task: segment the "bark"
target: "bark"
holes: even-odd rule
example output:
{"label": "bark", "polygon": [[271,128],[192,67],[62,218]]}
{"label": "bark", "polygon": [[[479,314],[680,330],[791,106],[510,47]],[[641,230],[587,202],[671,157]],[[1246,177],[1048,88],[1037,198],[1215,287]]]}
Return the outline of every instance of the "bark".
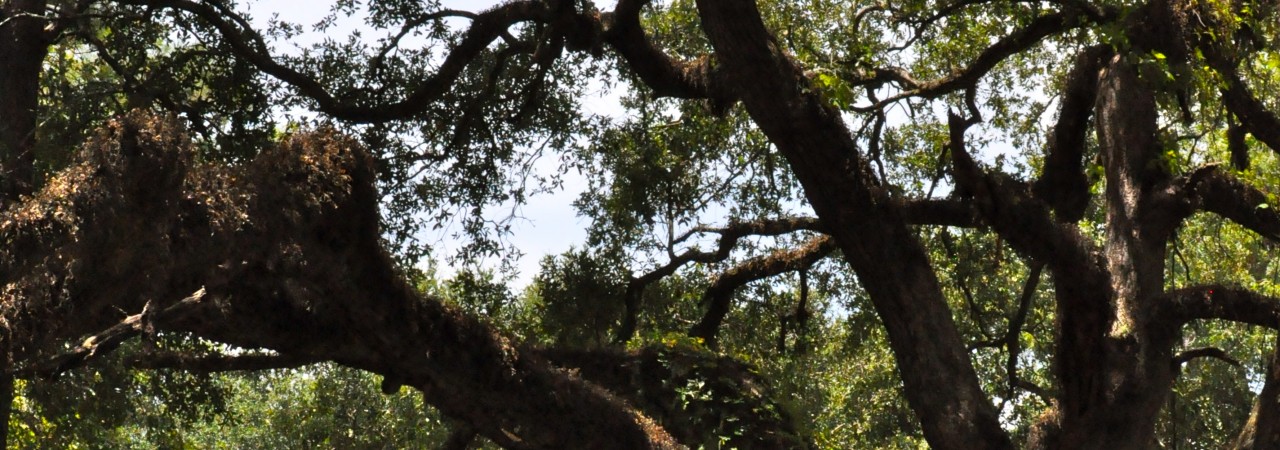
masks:
{"label": "bark", "polygon": [[[0,213],[15,204],[21,196],[30,193],[34,182],[34,149],[41,64],[46,54],[49,42],[44,30],[44,21],[34,17],[43,13],[47,2],[40,0],[11,0],[0,8],[0,59],[4,66],[0,71]],[[0,448],[7,448],[8,427],[14,392],[14,379],[8,372],[13,369],[13,360],[0,357],[0,396]]]}
{"label": "bark", "polygon": [[549,365],[542,357],[506,340],[488,327],[431,298],[424,298],[407,285],[380,244],[371,159],[347,140],[328,134],[296,136],[280,149],[270,150],[240,169],[191,165],[187,141],[171,122],[134,116],[96,137],[86,148],[83,162],[65,171],[34,198],[0,214],[0,315],[4,319],[0,345],[12,361],[34,362],[65,340],[117,324],[120,311],[168,310],[178,299],[202,288],[204,293],[185,314],[173,317],[160,314],[152,325],[157,331],[183,332],[247,348],[266,348],[291,357],[324,359],[379,373],[390,380],[416,387],[445,414],[474,427],[479,433],[508,448],[677,448],[676,444],[659,425],[604,390]]}
{"label": "bark", "polygon": [[1097,46],[1084,50],[1076,57],[1075,64],[1068,76],[1062,97],[1058,120],[1049,139],[1042,176],[1034,186],[1036,195],[1052,206],[1060,221],[1077,222],[1083,217],[1089,201],[1089,188],[1083,165],[1088,127],[1098,89],[1098,76],[1103,60],[1112,53],[1108,46]]}
{"label": "bark", "polygon": [[[1170,213],[1171,177],[1160,158],[1163,152],[1157,137],[1155,100],[1151,90],[1139,80],[1133,68],[1121,56],[1111,58],[1101,77],[1097,102],[1097,132],[1107,178],[1106,260],[1115,302],[1115,318],[1108,331],[1106,355],[1088,368],[1101,383],[1077,388],[1086,392],[1064,391],[1063,446],[1069,448],[1145,449],[1156,447],[1155,420],[1167,397],[1175,375],[1172,350],[1178,330],[1152,313],[1163,289],[1166,242],[1178,218]],[[1076,394],[1093,402],[1078,405],[1070,401]]]}
{"label": "bark", "polygon": [[765,28],[753,1],[698,1],[698,8],[704,29],[749,114],[788,161],[804,189],[804,193],[863,284],[885,326],[904,384],[908,401],[916,413],[929,444],[935,448],[1012,448],[1008,437],[1000,425],[993,406],[981,390],[934,273],[917,237],[910,231],[887,192],[878,185],[839,116],[812,91],[800,67],[782,52]]}
{"label": "bark", "polygon": [[0,210],[21,195],[30,193],[34,182],[34,148],[40,74],[42,63],[50,43],[44,29],[46,21],[38,18],[44,14],[47,2],[42,0],[11,0],[0,8],[0,61],[4,61],[4,69],[0,71]]}
{"label": "bark", "polygon": [[1278,338],[1267,368],[1263,388],[1258,397],[1249,419],[1242,429],[1234,445],[1235,450],[1269,450],[1280,449],[1280,338]]}

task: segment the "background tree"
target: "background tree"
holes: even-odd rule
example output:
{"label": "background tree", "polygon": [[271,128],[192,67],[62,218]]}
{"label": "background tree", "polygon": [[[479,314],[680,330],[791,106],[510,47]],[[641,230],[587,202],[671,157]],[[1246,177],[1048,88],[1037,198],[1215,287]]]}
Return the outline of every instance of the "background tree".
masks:
{"label": "background tree", "polygon": [[[583,1],[515,1],[472,13],[419,2],[339,2],[317,29],[330,31],[340,16],[358,16],[380,39],[328,40],[298,54],[273,49],[302,28],[279,20],[257,29],[242,5],[181,0],[94,1],[4,3],[0,25],[5,59],[15,61],[2,77],[4,205],[0,217],[4,373],[24,379],[22,401],[39,398],[35,383],[82,366],[140,336],[127,365],[204,372],[292,367],[323,361],[378,374],[385,393],[415,386],[465,443],[475,433],[507,448],[910,446],[922,439],[934,448],[1152,448],[1177,441],[1261,449],[1276,445],[1277,358],[1271,334],[1280,326],[1271,256],[1280,225],[1271,194],[1280,129],[1272,96],[1280,69],[1274,4],[1242,1],[837,3],[620,1],[607,11]],[[593,186],[577,204],[594,221],[584,249],[554,258],[519,300],[483,273],[467,273],[440,286],[401,269],[428,251],[412,238],[418,230],[457,221],[472,243],[457,256],[463,262],[500,253],[511,222],[486,217],[485,208],[555,188],[575,168]],[[631,90],[622,104],[635,114],[613,118],[584,116],[578,103],[594,80]],[[310,133],[279,133],[272,110],[300,107],[318,112],[327,124]],[[543,154],[560,157],[561,171],[537,172]],[[74,158],[65,148],[85,140]]]}

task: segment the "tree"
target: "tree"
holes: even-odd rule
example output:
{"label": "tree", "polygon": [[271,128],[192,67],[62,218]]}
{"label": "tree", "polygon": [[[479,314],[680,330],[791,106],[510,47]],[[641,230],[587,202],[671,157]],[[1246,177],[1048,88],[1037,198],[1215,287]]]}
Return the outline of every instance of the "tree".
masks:
{"label": "tree", "polygon": [[[735,292],[791,285],[783,276],[796,271],[795,304],[777,308],[778,353],[807,352],[814,305],[841,288],[863,298],[854,308],[874,312],[916,425],[934,448],[1154,448],[1178,435],[1164,434],[1184,365],[1201,355],[1230,359],[1221,348],[1187,348],[1208,319],[1280,330],[1280,300],[1239,271],[1216,270],[1205,258],[1270,254],[1269,244],[1185,262],[1178,235],[1226,220],[1269,242],[1280,238],[1280,216],[1264,185],[1280,146],[1280,122],[1267,95],[1279,81],[1275,5],[1249,1],[1050,2],[812,2],[808,9],[782,2],[704,1],[659,5],[623,0],[606,12],[583,0],[511,1],[477,13],[412,2],[338,2],[336,12],[365,12],[369,26],[395,30],[376,47],[334,40],[298,57],[274,54],[266,34],[288,37],[296,30],[284,23],[259,31],[232,3],[179,0],[6,2],[0,27],[12,65],[2,78],[4,202],[0,221],[5,368],[10,376],[57,375],[137,337],[181,334],[272,353],[248,355],[147,352],[136,365],[211,370],[292,366],[324,360],[380,374],[386,393],[410,384],[444,415],[506,448],[663,448],[728,441],[729,446],[812,446],[740,363],[699,350],[745,339],[731,333]],[[543,276],[544,314],[589,314],[623,346],[645,332],[686,325],[693,342],[624,350],[601,345],[602,329],[589,330],[589,348],[544,347],[512,341],[481,320],[413,287],[382,240],[402,238],[415,219],[446,220],[445,205],[469,207],[465,231],[485,238],[484,204],[529,195],[523,179],[500,175],[504,168],[526,169],[529,149],[559,149],[610,189],[581,203],[598,220],[591,241],[601,260],[572,255]],[[201,43],[137,55],[129,64],[110,63],[122,43],[94,47],[135,107],[184,114],[201,137],[190,138],[176,119],[139,112],[124,114],[90,137],[77,160],[45,178],[36,169],[41,64],[53,42],[93,42],[115,19],[157,24]],[[215,53],[227,66],[191,76],[213,90],[252,81],[272,95],[192,102],[191,85],[142,82],[153,56]],[[574,112],[586,80],[614,69],[634,85],[636,120],[595,124]],[[1258,374],[1262,389],[1234,444],[1239,449],[1277,446],[1278,352]],[[655,321],[653,292],[679,293],[689,263],[717,272],[698,297],[699,317],[688,324]],[[265,109],[235,107],[271,103],[308,106],[335,122],[261,151],[271,126]],[[637,259],[627,280],[610,280],[598,262],[664,254],[665,261]],[[834,277],[812,293],[810,273],[852,272],[856,284]],[[579,308],[586,290],[609,297],[617,308]],[[706,225],[711,204],[727,205],[730,218],[723,226]],[[814,216],[782,214],[797,191]],[[401,39],[420,32],[433,46],[413,50]],[[685,243],[700,236],[716,236],[714,252]],[[200,119],[219,109],[249,112],[221,119]],[[574,138],[584,134],[598,139],[574,153]],[[972,287],[970,270],[998,281]],[[495,251],[491,240],[479,239],[472,252]],[[985,263],[963,256],[985,247]],[[834,253],[846,264],[818,265]],[[1007,423],[1008,406],[1022,423]]]}

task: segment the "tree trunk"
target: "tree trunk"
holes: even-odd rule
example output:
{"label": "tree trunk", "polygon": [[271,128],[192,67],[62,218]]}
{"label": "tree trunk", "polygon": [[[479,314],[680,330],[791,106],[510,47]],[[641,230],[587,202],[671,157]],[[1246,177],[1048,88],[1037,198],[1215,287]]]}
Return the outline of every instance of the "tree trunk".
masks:
{"label": "tree trunk", "polygon": [[0,72],[0,201],[0,208],[20,195],[30,193],[34,182],[34,139],[41,68],[50,43],[44,30],[45,21],[38,18],[44,13],[47,2],[40,0],[9,0],[0,13],[0,59],[5,67]]}
{"label": "tree trunk", "polygon": [[[0,59],[4,66],[0,71],[0,212],[15,204],[20,196],[30,193],[34,179],[34,140],[41,65],[47,53],[48,42],[43,29],[44,21],[26,15],[41,15],[47,3],[42,0],[10,0],[0,10]],[[0,378],[0,449],[7,448],[8,427],[14,393],[14,379],[7,373],[13,362],[4,355],[0,355],[0,370],[5,372]]]}
{"label": "tree trunk", "polygon": [[1112,299],[1095,298],[1091,301],[1111,301],[1113,308],[1109,324],[1092,324],[1089,329],[1106,332],[1102,357],[1095,353],[1083,353],[1077,348],[1063,349],[1090,360],[1057,374],[1062,381],[1062,439],[1058,448],[1150,449],[1159,446],[1155,437],[1155,422],[1169,392],[1175,375],[1172,351],[1177,335],[1176,326],[1154,319],[1155,301],[1163,291],[1166,244],[1176,220],[1173,215],[1171,176],[1161,159],[1163,153],[1157,136],[1155,100],[1151,90],[1137,76],[1132,66],[1121,56],[1116,56],[1103,69],[1096,106],[1098,139],[1105,165],[1107,222],[1105,252]]}
{"label": "tree trunk", "polygon": [[1013,448],[1000,424],[994,407],[982,391],[935,274],[919,239],[907,226],[889,193],[877,182],[838,113],[809,88],[808,78],[779,48],[765,28],[754,1],[701,1],[697,2],[704,29],[747,111],[789,162],[813,208],[833,237],[865,288],[885,326],[905,387],[906,395],[933,449]]}

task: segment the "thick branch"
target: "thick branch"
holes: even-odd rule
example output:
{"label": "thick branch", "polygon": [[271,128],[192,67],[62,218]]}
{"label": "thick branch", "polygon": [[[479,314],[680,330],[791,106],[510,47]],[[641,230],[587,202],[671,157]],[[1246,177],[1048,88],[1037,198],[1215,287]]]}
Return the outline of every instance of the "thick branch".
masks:
{"label": "thick branch", "polygon": [[1034,193],[1054,209],[1060,222],[1077,222],[1082,218],[1089,201],[1089,188],[1083,165],[1089,121],[1097,94],[1099,73],[1103,62],[1111,53],[1110,46],[1095,46],[1084,50],[1077,55],[1074,65],[1066,80],[1057,123],[1054,127],[1048,142],[1042,176],[1034,183]]}
{"label": "thick branch", "polygon": [[1207,166],[1196,170],[1184,177],[1182,191],[1189,191],[1193,208],[1211,212],[1247,228],[1272,241],[1280,241],[1280,214],[1277,210],[1278,206],[1269,205],[1267,194],[1247,184],[1228,172],[1222,170],[1217,166]]}
{"label": "thick branch", "polygon": [[604,40],[628,63],[628,67],[659,97],[692,98],[708,98],[728,105],[732,100],[731,90],[726,89],[709,56],[690,61],[679,61],[668,55],[650,40],[641,25],[640,16],[641,10],[648,0],[620,0],[612,13],[602,15]]}
{"label": "thick branch", "polygon": [[69,370],[79,367],[92,360],[112,352],[127,340],[149,329],[154,330],[154,321],[172,321],[191,313],[195,307],[204,298],[205,290],[201,289],[166,308],[157,314],[149,311],[150,305],[145,306],[143,312],[129,316],[112,327],[85,339],[76,348],[42,362],[14,370],[11,374],[23,377],[39,376],[46,378],[54,378]]}
{"label": "thick branch", "polygon": [[1266,107],[1250,90],[1237,69],[1239,63],[1226,56],[1223,50],[1206,39],[1199,47],[1208,63],[1224,80],[1226,87],[1220,92],[1227,107],[1249,133],[1275,151],[1280,153],[1280,117]]}
{"label": "thick branch", "polygon": [[[327,133],[294,136],[282,145],[235,169],[211,166],[190,169],[190,142],[171,122],[132,115],[98,135],[86,148],[84,161],[65,171],[35,198],[0,214],[0,318],[0,348],[20,361],[110,319],[119,310],[138,310],[140,299],[155,299],[157,309],[203,285],[206,293],[195,313],[163,319],[166,329],[245,348],[266,348],[285,355],[328,360],[381,374],[420,389],[429,403],[495,441],[516,448],[675,448],[677,444],[648,418],[603,390],[548,365],[542,358],[506,340],[484,324],[412,289],[381,246],[372,159],[349,140]],[[138,325],[125,323],[126,333]]]}
{"label": "thick branch", "polygon": [[883,322],[905,386],[908,401],[920,420],[926,440],[935,448],[1012,448],[1008,435],[1001,426],[993,406],[982,391],[933,269],[917,235],[906,224],[890,194],[878,183],[840,115],[819,93],[807,88],[813,82],[767,31],[754,2],[701,0],[697,4],[703,26],[730,81],[751,117],[787,160],[813,208],[862,282]]}
{"label": "thick branch", "polygon": [[1235,450],[1268,450],[1280,448],[1280,338],[1278,338],[1268,365],[1263,387],[1255,402],[1254,408],[1247,422],[1243,427],[1234,445]]}
{"label": "thick branch", "polygon": [[324,361],[314,357],[293,355],[269,354],[252,354],[230,355],[221,354],[209,355],[197,355],[175,352],[148,352],[131,356],[127,364],[133,368],[144,369],[175,369],[203,373],[209,373],[233,371],[253,371],[273,369],[293,369]]}
{"label": "thick branch", "polygon": [[1262,326],[1274,329],[1280,329],[1280,300],[1246,289],[1216,285],[1204,285],[1170,291],[1161,296],[1159,303],[1160,313],[1177,324],[1184,324],[1190,321],[1200,319],[1217,319]]}
{"label": "thick branch", "polygon": [[1092,244],[1080,235],[1075,227],[1054,220],[1044,202],[1033,197],[1025,184],[1000,173],[989,173],[980,167],[969,154],[964,135],[971,123],[953,113],[949,118],[950,136],[949,146],[956,185],[963,196],[972,196],[973,202],[984,219],[994,231],[1011,244],[1014,248],[1036,260],[1045,261],[1055,273],[1072,273],[1079,277],[1088,277],[1098,282],[1106,276],[1097,265]]}

